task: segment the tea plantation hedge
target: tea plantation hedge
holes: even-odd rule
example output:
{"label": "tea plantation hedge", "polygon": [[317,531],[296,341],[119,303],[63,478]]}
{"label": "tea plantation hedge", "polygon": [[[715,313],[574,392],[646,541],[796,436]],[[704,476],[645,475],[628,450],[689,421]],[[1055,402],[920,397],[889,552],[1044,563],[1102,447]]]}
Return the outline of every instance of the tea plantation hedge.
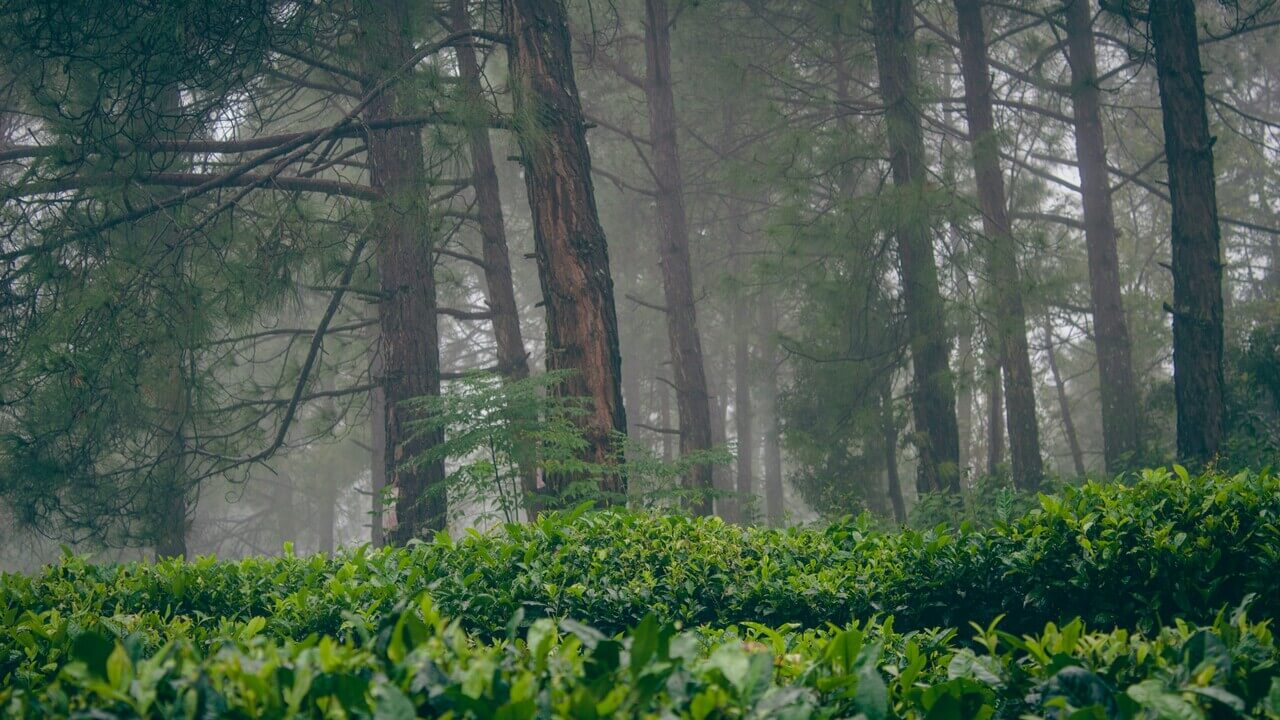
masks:
{"label": "tea plantation hedge", "polygon": [[855,520],[820,529],[765,530],[703,520],[622,513],[582,513],[394,550],[356,550],[334,556],[98,566],[73,556],[35,576],[0,576],[0,715],[134,717],[430,716],[451,711],[462,717],[632,716],[745,717],[1017,717],[1024,712],[1056,717],[1274,717],[1280,702],[1276,646],[1269,629],[1280,608],[1280,480],[1267,473],[1190,477],[1181,471],[1148,471],[1131,485],[1093,484],[1042,499],[1038,510],[987,530],[881,532]]}

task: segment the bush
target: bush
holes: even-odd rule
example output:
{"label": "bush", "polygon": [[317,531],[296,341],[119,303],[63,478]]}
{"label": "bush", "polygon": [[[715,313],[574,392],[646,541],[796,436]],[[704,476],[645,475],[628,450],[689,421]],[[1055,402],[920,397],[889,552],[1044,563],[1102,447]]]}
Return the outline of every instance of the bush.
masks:
{"label": "bush", "polygon": [[[808,642],[821,644],[835,625],[893,620],[884,645],[893,649],[896,637],[954,645],[955,630],[998,622],[1003,634],[983,632],[989,657],[1002,658],[990,638],[1014,654],[999,673],[1002,688],[1049,681],[1064,663],[1018,635],[1080,634],[1082,625],[1102,629],[1116,658],[1139,647],[1181,648],[1221,611],[1252,599],[1253,619],[1273,622],[1280,610],[1280,481],[1268,473],[1190,477],[1179,470],[1147,472],[1130,486],[1090,484],[1040,498],[1037,509],[986,529],[877,531],[869,520],[850,520],[819,529],[770,530],[729,525],[720,521],[616,512],[551,515],[531,524],[380,551],[360,548],[334,556],[98,566],[73,556],[35,576],[0,576],[0,681],[23,710],[112,697],[93,675],[99,655],[115,656],[118,674],[127,655],[134,681],[151,672],[182,693],[222,693],[217,683],[248,683],[247,668],[288,669],[291,684],[310,662],[358,669],[374,688],[385,685],[378,672],[400,684],[403,658],[388,655],[389,622],[405,624],[404,599],[427,594],[433,612],[455,618],[456,629],[423,634],[449,646],[454,669],[479,663],[550,692],[601,692],[589,641],[560,652],[583,666],[581,682],[525,666],[528,651],[512,641],[567,618],[588,622],[594,631],[566,620],[558,627],[603,647],[616,645],[608,636],[639,626],[700,628],[705,652],[680,660],[682,670],[715,685],[709,662],[753,665],[751,647],[768,637],[780,689],[797,702],[829,699],[820,669],[786,676],[783,659]],[[1218,681],[1154,671],[1143,653],[1103,675],[1109,689],[1154,680],[1185,701],[1180,683]],[[421,709],[420,687],[436,673],[418,668],[404,693]],[[987,684],[978,694],[1006,709],[1016,696]],[[1262,655],[1275,654],[1264,624],[1240,632],[1257,639]],[[272,676],[255,693],[286,698],[285,680]],[[1268,688],[1230,689],[1253,709]],[[757,707],[763,696],[723,700],[738,712]],[[653,701],[696,714],[684,696]],[[1212,635],[1230,648],[1233,642],[1219,617]],[[889,678],[914,661],[888,658]],[[456,680],[470,691],[499,679]],[[353,702],[384,702],[366,687]],[[718,650],[736,636],[749,649]],[[817,647],[799,652],[806,662],[819,662]],[[1037,662],[1045,667],[1019,680],[1012,678]],[[959,681],[942,670],[938,683]],[[1257,672],[1276,667],[1257,659]]]}

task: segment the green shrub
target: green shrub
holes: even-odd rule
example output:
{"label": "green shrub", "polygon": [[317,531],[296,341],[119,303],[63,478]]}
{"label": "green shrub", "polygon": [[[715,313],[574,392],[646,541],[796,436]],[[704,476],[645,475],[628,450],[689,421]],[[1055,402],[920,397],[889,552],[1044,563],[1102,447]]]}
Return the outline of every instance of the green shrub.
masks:
{"label": "green shrub", "polygon": [[464,718],[604,717],[759,718],[921,718],[965,720],[971,718],[1173,718],[1280,717],[1280,683],[1276,679],[1277,647],[1266,624],[1249,624],[1241,613],[1218,617],[1211,627],[1197,628],[1180,623],[1149,637],[1124,631],[1088,634],[1079,621],[1020,638],[991,628],[981,629],[968,647],[956,642],[955,631],[900,633],[887,622],[797,632],[750,625],[700,633],[681,632],[649,615],[631,631],[613,638],[580,623],[542,619],[490,643],[473,638],[437,613],[426,596],[383,615],[377,626],[341,641],[326,637],[279,641],[264,636],[262,618],[223,625],[217,642],[206,649],[183,637],[178,627],[161,647],[148,652],[132,633],[119,639],[115,629],[90,626],[62,636],[68,659],[46,685],[0,689],[0,709],[11,718],[110,717],[175,718],[233,717]]}

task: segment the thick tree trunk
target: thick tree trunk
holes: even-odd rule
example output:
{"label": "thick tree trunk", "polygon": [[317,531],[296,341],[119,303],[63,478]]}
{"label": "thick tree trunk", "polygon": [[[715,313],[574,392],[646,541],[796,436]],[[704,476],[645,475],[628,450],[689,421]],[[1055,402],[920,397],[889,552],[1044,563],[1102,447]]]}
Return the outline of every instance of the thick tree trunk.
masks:
{"label": "thick tree trunk", "polygon": [[[626,416],[622,396],[618,328],[606,240],[595,203],[583,117],[574,76],[568,24],[563,0],[502,0],[503,15],[510,40],[508,60],[516,113],[524,122],[537,125],[519,134],[526,187],[532,212],[537,260],[546,311],[548,371],[572,370],[574,374],[553,389],[558,396],[589,398],[591,411],[580,420],[587,442],[583,460],[607,465],[616,462],[615,434],[626,432]],[[627,493],[622,476],[610,474],[599,479],[602,503],[622,501]],[[558,495],[567,479],[551,477],[548,483],[551,492]]]}
{"label": "thick tree trunk", "polygon": [[913,3],[909,0],[872,0],[875,46],[882,98],[885,104],[891,168],[899,199],[896,235],[903,286],[913,372],[912,409],[920,460],[918,485],[926,490],[959,492],[959,441],[953,380],[949,366],[950,347],[945,324],[945,309],[939,287],[925,193],[926,165],[916,82]]}
{"label": "thick tree trunk", "polygon": [[1205,463],[1217,455],[1224,437],[1223,304],[1220,240],[1212,147],[1215,140],[1209,133],[1194,0],[1168,0],[1150,5],[1150,34],[1154,49],[1162,109],[1168,179],[1172,203],[1173,349],[1178,455],[1183,462]]}
{"label": "thick tree trunk", "polygon": [[906,508],[898,468],[897,448],[898,440],[898,428],[893,404],[892,389],[892,380],[890,379],[881,390],[880,411],[882,438],[888,493],[895,521],[900,524],[906,523]]}
{"label": "thick tree trunk", "polygon": [[1059,404],[1060,413],[1075,471],[1078,477],[1083,477],[1086,472],[1082,449],[1079,442],[1064,381],[1061,376],[1056,357],[1055,340],[1051,324],[1046,316],[1043,327],[1045,338],[1045,350],[1048,364]]}
{"label": "thick tree trunk", "polygon": [[[659,256],[663,279],[665,310],[679,414],[681,454],[708,450],[712,445],[710,402],[701,342],[697,327],[686,213],[676,131],[676,120],[672,87],[668,9],[665,0],[646,0],[645,42],[647,65],[646,91],[656,187]],[[693,500],[691,511],[705,516],[712,511],[711,497],[705,493],[713,486],[713,468],[705,463],[691,466],[684,480],[686,489],[703,495]]]}
{"label": "thick tree trunk", "polygon": [[[443,440],[440,432],[410,432],[409,424],[415,419],[408,402],[415,398],[440,395],[440,378],[436,295],[427,203],[429,196],[422,143],[418,128],[404,127],[370,131],[368,142],[372,184],[385,195],[374,207],[374,225],[377,236],[377,264],[382,296],[379,306],[379,329],[383,366],[381,381],[385,395],[387,483],[396,489],[396,524],[390,539],[398,545],[444,527],[448,521],[443,462],[408,462]],[[359,19],[371,84],[395,74],[413,51],[406,0],[367,3]],[[371,122],[409,113],[393,83],[369,105],[365,118]]]}
{"label": "thick tree trunk", "polygon": [[781,431],[777,370],[777,344],[778,320],[775,306],[776,298],[769,292],[761,298],[760,310],[762,382],[761,405],[763,448],[763,464],[766,518],[770,526],[777,527],[782,525],[785,513],[782,472]]}
{"label": "thick tree trunk", "polygon": [[1100,92],[1089,0],[1068,0],[1065,10],[1066,29],[1072,78],[1072,94],[1076,150],[1079,166],[1093,316],[1093,326],[1099,371],[1102,429],[1105,465],[1109,473],[1119,473],[1141,452],[1141,440],[1138,393],[1132,365],[1130,337],[1123,308],[1115,222],[1101,113]]}
{"label": "thick tree trunk", "polygon": [[999,147],[994,122],[986,46],[980,0],[955,0],[965,93],[965,100],[977,190],[985,234],[987,267],[995,299],[995,323],[1005,381],[1007,418],[1014,484],[1019,488],[1035,490],[1043,478],[1039,433],[1018,257],[1018,247],[1012,235],[1007,208],[1004,181],[999,162]]}

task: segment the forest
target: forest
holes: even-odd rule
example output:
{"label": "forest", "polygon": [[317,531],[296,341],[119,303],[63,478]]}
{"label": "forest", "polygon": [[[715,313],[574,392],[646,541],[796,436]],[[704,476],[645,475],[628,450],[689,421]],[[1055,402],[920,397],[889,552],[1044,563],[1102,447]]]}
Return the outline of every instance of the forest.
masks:
{"label": "forest", "polygon": [[0,718],[617,718],[1280,719],[1280,426],[1280,3],[1271,0],[67,0],[0,0]]}

